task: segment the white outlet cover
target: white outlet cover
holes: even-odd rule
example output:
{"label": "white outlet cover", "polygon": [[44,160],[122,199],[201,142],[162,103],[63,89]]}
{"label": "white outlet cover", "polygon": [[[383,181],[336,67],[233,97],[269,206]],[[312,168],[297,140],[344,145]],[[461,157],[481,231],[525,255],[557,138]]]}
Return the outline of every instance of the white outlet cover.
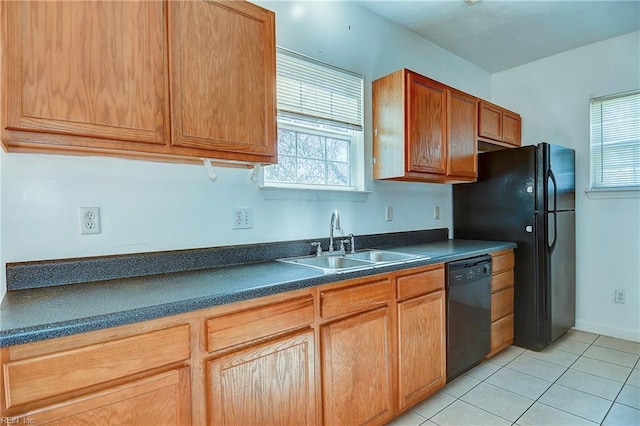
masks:
{"label": "white outlet cover", "polygon": [[82,235],[101,234],[100,215],[100,207],[80,207],[79,211],[79,216],[80,234]]}
{"label": "white outlet cover", "polygon": [[232,229],[249,229],[253,228],[253,208],[233,208],[232,225]]}

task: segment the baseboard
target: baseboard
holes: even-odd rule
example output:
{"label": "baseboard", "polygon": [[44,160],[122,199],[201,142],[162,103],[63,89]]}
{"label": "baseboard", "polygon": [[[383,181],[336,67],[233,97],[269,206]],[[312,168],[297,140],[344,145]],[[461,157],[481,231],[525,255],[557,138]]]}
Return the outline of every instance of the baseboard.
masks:
{"label": "baseboard", "polygon": [[582,321],[576,321],[575,329],[583,331],[607,336],[640,343],[640,330],[614,328],[599,324]]}

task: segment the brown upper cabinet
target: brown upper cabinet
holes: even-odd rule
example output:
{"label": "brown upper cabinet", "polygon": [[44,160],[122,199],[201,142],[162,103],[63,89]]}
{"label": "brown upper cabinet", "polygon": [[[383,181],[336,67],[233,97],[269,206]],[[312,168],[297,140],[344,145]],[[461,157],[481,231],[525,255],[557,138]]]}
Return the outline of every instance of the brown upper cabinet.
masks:
{"label": "brown upper cabinet", "polygon": [[203,158],[266,163],[276,162],[275,45],[275,17],[272,12],[247,2],[207,1],[137,2],[41,2],[0,2],[0,13],[6,28],[1,39],[2,115],[2,142],[8,151],[94,154],[184,162],[198,161]]}
{"label": "brown upper cabinet", "polygon": [[477,176],[477,99],[457,90],[406,69],[402,69],[379,79],[373,82],[373,138],[374,178],[400,180],[434,182],[453,182],[474,181]]}
{"label": "brown upper cabinet", "polygon": [[480,101],[479,107],[478,124],[478,135],[481,140],[487,139],[486,142],[501,145],[508,147],[521,145],[521,118],[519,114],[508,110],[486,101]]}

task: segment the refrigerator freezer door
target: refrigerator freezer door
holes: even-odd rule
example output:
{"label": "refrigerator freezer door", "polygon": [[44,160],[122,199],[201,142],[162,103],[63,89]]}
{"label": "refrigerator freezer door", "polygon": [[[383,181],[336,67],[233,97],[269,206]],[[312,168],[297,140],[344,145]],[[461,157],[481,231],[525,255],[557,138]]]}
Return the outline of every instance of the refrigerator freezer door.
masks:
{"label": "refrigerator freezer door", "polygon": [[478,155],[478,179],[477,183],[453,185],[454,230],[455,238],[463,238],[505,241],[516,241],[516,234],[524,233],[526,226],[531,226],[535,209],[535,146],[529,146],[516,149],[508,149]]}
{"label": "refrigerator freezer door", "polygon": [[537,146],[537,164],[538,198],[536,204],[536,211],[562,211],[575,209],[575,150],[556,145],[551,145],[546,143],[542,143]]}

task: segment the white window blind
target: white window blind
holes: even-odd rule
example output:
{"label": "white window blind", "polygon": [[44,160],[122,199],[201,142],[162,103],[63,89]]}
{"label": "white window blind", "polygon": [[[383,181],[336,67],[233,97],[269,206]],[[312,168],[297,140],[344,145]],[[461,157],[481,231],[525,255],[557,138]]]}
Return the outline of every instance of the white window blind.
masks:
{"label": "white window blind", "polygon": [[359,75],[278,47],[277,62],[277,106],[280,114],[287,115],[314,121],[323,121],[333,125],[341,126],[362,131],[363,123],[363,76]]}
{"label": "white window blind", "polygon": [[592,99],[590,108],[591,112],[591,189],[614,189],[627,188],[640,189],[640,90],[616,95]]}

